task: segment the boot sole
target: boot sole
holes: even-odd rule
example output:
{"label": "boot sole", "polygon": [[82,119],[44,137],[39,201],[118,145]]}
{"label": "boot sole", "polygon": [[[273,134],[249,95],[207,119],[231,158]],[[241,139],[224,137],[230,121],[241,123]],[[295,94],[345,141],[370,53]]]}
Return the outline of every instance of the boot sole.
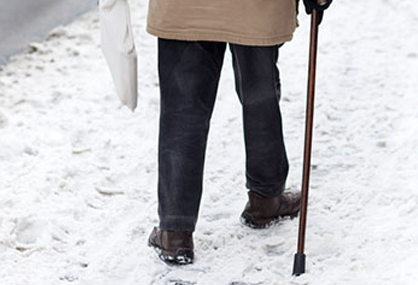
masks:
{"label": "boot sole", "polygon": [[248,217],[244,217],[247,216],[243,213],[240,218],[241,223],[244,225],[254,229],[265,229],[270,227],[274,225],[279,223],[282,219],[288,217],[291,219],[295,218],[298,216],[299,210],[298,212],[291,214],[285,215],[281,215],[266,222],[262,223],[255,223],[251,221],[250,220]]}
{"label": "boot sole", "polygon": [[170,265],[186,265],[191,264],[193,263],[194,255],[193,251],[190,249],[181,249],[177,250],[175,254],[170,254],[165,251],[156,245],[152,244],[153,243],[148,242],[148,246],[153,247],[156,252],[159,258],[166,263]]}

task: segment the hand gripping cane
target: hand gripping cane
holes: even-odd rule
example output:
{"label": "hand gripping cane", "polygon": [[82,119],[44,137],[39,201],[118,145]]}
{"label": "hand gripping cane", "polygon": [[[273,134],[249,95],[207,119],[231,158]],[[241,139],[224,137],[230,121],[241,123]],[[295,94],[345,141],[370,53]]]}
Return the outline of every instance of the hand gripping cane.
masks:
{"label": "hand gripping cane", "polygon": [[[322,17],[321,12],[319,12],[315,9],[313,9],[311,19],[310,49],[309,62],[309,69],[307,101],[305,135],[304,159],[303,166],[302,191],[301,205],[299,229],[297,254],[296,252],[294,259],[293,275],[299,276],[305,272],[305,265],[306,255],[304,254],[306,227],[309,183],[311,159],[313,126],[314,106],[315,88],[316,68],[318,33],[318,27]],[[328,0],[318,0],[319,5],[325,4]]]}

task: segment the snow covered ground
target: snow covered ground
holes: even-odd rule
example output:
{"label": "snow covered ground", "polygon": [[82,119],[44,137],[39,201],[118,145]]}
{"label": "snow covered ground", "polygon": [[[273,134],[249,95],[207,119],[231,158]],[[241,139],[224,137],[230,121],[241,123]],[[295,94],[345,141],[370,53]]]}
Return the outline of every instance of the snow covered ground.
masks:
{"label": "snow covered ground", "polygon": [[[204,193],[198,225],[195,233],[196,263],[185,267],[170,267],[161,262],[147,245],[146,238],[157,221],[156,182],[159,95],[156,68],[156,40],[144,31],[146,19],[146,1],[132,2],[132,11],[140,63],[140,98],[138,110],[133,114],[118,102],[99,44],[99,25],[97,11],[89,13],[68,26],[55,29],[45,42],[32,44],[31,52],[17,56],[0,71],[0,285],[57,285],[62,284],[105,285],[126,284],[200,285],[357,284],[417,284],[418,276],[418,188],[418,7],[414,1],[374,0],[362,1],[340,0],[329,10],[320,31],[320,41],[312,180],[307,239],[308,273],[296,279],[290,275],[295,250],[298,220],[285,220],[271,229],[258,231],[246,228],[239,223],[239,216],[246,202],[244,167],[244,150],[239,100],[234,91],[233,75],[228,54],[212,121],[206,161]],[[293,41],[282,48],[280,62],[283,90],[282,107],[290,164],[289,189],[296,190],[300,187],[303,138],[309,19],[301,13],[300,26]]]}

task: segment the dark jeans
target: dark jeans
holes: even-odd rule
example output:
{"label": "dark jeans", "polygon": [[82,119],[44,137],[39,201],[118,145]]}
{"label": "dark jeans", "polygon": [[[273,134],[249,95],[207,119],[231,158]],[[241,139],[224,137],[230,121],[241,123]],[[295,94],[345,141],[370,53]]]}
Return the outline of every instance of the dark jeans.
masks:
{"label": "dark jeans", "polygon": [[[193,42],[159,39],[158,43],[159,61],[159,75],[161,96],[158,165],[158,189],[160,228],[164,230],[175,230],[194,231],[197,220],[202,192],[203,172],[207,138],[225,52],[227,44],[222,42]],[[280,82],[277,64],[279,46],[257,47],[229,44],[232,53],[237,92],[243,109],[243,121],[246,152],[246,188],[267,197],[279,196],[284,189],[289,167],[283,139],[282,122],[279,106],[280,92]]]}

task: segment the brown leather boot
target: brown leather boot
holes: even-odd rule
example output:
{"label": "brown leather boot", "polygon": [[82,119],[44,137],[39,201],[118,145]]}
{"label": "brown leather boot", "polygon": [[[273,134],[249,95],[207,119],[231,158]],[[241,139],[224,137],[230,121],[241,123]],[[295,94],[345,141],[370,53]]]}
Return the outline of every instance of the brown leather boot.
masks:
{"label": "brown leather boot", "polygon": [[183,265],[192,263],[194,258],[194,246],[193,241],[192,232],[182,231],[163,231],[156,227],[155,226],[152,232],[149,237],[148,245],[153,247],[157,252],[160,259],[167,263],[172,264]]}
{"label": "brown leather boot", "polygon": [[248,191],[249,200],[241,216],[241,222],[245,225],[255,229],[265,228],[273,224],[278,222],[280,218],[285,216],[296,217],[300,209],[301,193],[296,193],[286,192],[277,197],[271,198],[266,198],[254,192]]}

